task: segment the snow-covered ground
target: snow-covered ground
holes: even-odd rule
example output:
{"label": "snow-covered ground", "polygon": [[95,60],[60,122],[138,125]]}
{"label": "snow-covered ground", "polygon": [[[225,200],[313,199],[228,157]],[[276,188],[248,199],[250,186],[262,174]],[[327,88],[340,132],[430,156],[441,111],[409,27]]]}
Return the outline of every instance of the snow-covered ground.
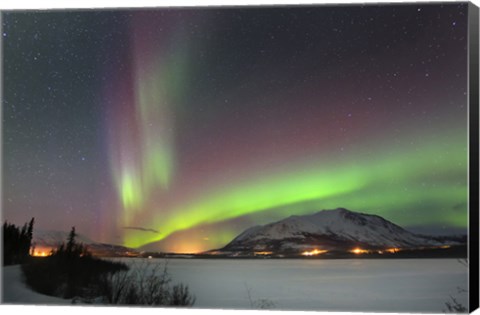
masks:
{"label": "snow-covered ground", "polygon": [[[467,269],[454,259],[400,259],[396,260],[362,259],[337,260],[271,259],[240,260],[228,259],[169,259],[168,270],[175,283],[181,282],[188,285],[191,291],[196,297],[195,308],[250,309],[252,301],[258,305],[266,302],[273,303],[274,309],[289,310],[315,310],[320,311],[442,313],[446,303],[452,296],[466,306],[467,302],[467,293],[458,293],[457,287],[467,288]],[[20,266],[3,267],[3,303],[18,304],[71,304],[69,300],[60,299],[39,294],[32,291],[22,282]],[[164,259],[123,259],[114,260],[123,260],[135,268],[140,268],[147,263],[149,268],[166,263]]]}
{"label": "snow-covered ground", "polygon": [[23,304],[46,305],[44,304],[53,305],[60,305],[71,304],[71,300],[67,300],[49,296],[34,292],[24,283],[21,270],[20,265],[13,265],[13,266],[2,267],[2,296],[2,303],[9,304]]}
{"label": "snow-covered ground", "polygon": [[[451,295],[466,306],[468,301],[466,293],[459,294],[456,287],[467,288],[467,269],[454,259],[385,259],[312,260],[294,259],[244,259],[240,260],[226,259],[169,259],[168,270],[172,277],[174,283],[181,282],[188,285],[191,291],[196,297],[195,308],[250,309],[250,302],[248,296],[249,291],[253,302],[264,299],[274,303],[274,309],[293,310],[341,311],[354,312],[395,312],[442,313]],[[134,268],[142,265],[142,259],[126,259]],[[164,264],[164,259],[150,259],[150,264]]]}

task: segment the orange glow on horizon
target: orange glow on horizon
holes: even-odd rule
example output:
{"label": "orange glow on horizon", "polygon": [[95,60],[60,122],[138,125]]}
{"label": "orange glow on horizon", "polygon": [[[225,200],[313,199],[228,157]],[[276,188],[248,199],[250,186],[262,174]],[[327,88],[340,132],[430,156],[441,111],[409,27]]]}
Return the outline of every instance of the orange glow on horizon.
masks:
{"label": "orange glow on horizon", "polygon": [[371,252],[368,250],[363,249],[359,248],[356,248],[350,251],[350,252],[358,255],[361,254],[367,254]]}
{"label": "orange glow on horizon", "polygon": [[46,257],[51,255],[52,253],[53,248],[36,248],[31,254],[31,256],[36,257]]}
{"label": "orange glow on horizon", "polygon": [[167,252],[178,254],[198,254],[203,252],[204,250],[203,246],[201,244],[191,243],[179,243],[181,244],[176,244],[167,248],[166,251]]}
{"label": "orange glow on horizon", "polygon": [[392,253],[396,253],[400,251],[400,248],[390,248],[385,250],[387,251],[385,252]]}
{"label": "orange glow on horizon", "polygon": [[305,251],[300,255],[307,256],[313,256],[323,254],[329,251],[325,250],[313,249],[315,250],[309,251]]}
{"label": "orange glow on horizon", "polygon": [[270,255],[274,253],[270,251],[257,251],[259,252],[254,252],[254,255]]}

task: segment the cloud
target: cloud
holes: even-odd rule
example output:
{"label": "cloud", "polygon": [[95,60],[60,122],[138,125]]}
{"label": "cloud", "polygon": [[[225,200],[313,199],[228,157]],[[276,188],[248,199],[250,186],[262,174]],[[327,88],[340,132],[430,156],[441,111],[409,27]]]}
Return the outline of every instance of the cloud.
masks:
{"label": "cloud", "polygon": [[150,232],[158,234],[160,232],[154,229],[139,227],[133,227],[127,226],[125,227],[123,228],[126,229],[137,230],[141,231]]}

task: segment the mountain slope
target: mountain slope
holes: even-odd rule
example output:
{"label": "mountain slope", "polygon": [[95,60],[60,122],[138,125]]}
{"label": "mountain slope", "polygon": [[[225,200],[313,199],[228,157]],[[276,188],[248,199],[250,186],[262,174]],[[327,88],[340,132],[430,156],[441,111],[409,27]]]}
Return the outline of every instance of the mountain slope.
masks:
{"label": "mountain slope", "polygon": [[[56,247],[62,244],[62,243],[66,243],[70,232],[61,231],[47,230],[34,230],[33,237],[33,242],[41,246]],[[96,243],[85,236],[78,234],[75,239],[78,243],[82,243],[86,245]]]}
{"label": "mountain slope", "polygon": [[[91,253],[97,256],[116,256],[133,255],[135,254],[135,250],[122,246],[96,242],[80,234],[77,234],[75,239],[77,243],[83,243]],[[35,230],[33,234],[33,243],[36,248],[44,248],[49,250],[58,248],[62,243],[66,243],[68,238],[69,232],[62,231],[42,230]]]}
{"label": "mountain slope", "polygon": [[341,208],[333,210],[324,210],[310,215],[298,216],[291,216],[285,219],[265,225],[252,227],[246,230],[224,247],[220,251],[234,251],[247,252],[260,251],[293,252],[314,247],[331,250],[344,250],[359,246],[363,248],[411,248],[428,247],[460,244],[456,240],[445,238],[437,238],[414,234],[376,215],[358,213]]}

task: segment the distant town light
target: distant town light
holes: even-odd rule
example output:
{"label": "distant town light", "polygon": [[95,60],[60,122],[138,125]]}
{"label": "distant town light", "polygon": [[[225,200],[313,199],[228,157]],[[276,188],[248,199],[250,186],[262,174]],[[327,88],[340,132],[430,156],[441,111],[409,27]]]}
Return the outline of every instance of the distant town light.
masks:
{"label": "distant town light", "polygon": [[390,248],[385,250],[389,253],[396,253],[400,251],[400,248]]}
{"label": "distant town light", "polygon": [[31,255],[31,256],[36,257],[46,257],[51,255],[52,253],[51,249],[42,249],[40,250],[35,250]]}
{"label": "distant town light", "polygon": [[350,251],[350,252],[358,255],[361,254],[367,254],[371,252],[368,250],[363,249],[359,248],[356,248]]}
{"label": "distant town light", "polygon": [[254,255],[270,255],[274,253],[271,251],[257,251],[259,252],[254,252]]}
{"label": "distant town light", "polygon": [[315,250],[309,251],[305,251],[301,254],[304,256],[313,256],[323,254],[329,251],[325,250],[313,249]]}

